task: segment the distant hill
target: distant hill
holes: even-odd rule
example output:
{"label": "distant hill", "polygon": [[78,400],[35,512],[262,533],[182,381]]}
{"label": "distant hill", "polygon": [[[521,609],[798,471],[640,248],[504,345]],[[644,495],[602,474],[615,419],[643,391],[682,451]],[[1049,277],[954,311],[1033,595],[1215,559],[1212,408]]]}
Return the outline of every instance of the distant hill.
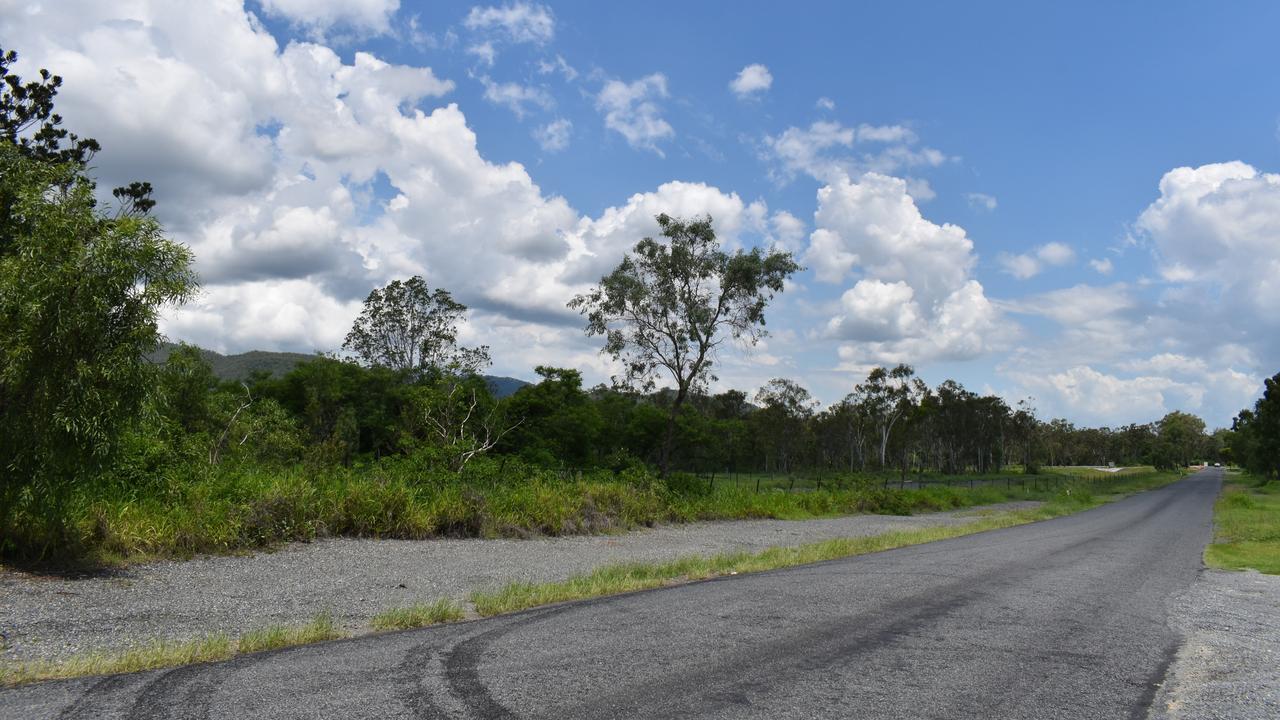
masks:
{"label": "distant hill", "polygon": [[[245,379],[255,372],[264,371],[275,377],[283,376],[299,363],[309,361],[318,356],[291,352],[251,351],[238,354],[226,355],[199,347],[201,354],[218,378],[225,381]],[[516,378],[484,375],[492,394],[499,399],[509,396],[530,383]],[[163,363],[178,345],[165,342],[157,351],[149,356],[153,362]]]}
{"label": "distant hill", "polygon": [[532,383],[518,379],[509,377],[484,375],[484,377],[492,394],[496,398],[504,398],[513,394],[523,387],[530,385]]}
{"label": "distant hill", "polygon": [[[209,363],[215,375],[222,380],[241,380],[258,371],[265,371],[276,377],[283,375],[291,370],[299,363],[315,359],[315,355],[287,352],[253,351],[228,356],[208,349],[198,348],[205,361]],[[150,358],[154,362],[163,363],[179,345],[165,342]]]}

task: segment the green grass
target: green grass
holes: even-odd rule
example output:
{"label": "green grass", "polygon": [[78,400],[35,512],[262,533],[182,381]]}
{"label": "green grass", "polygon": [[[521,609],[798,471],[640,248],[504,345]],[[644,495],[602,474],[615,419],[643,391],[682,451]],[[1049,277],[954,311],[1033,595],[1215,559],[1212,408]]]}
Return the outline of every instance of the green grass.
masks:
{"label": "green grass", "polygon": [[376,615],[370,621],[370,626],[376,630],[404,630],[460,620],[464,617],[463,607],[451,599],[440,599],[433,603],[421,603],[406,607],[390,609]]}
{"label": "green grass", "polygon": [[[20,508],[0,530],[0,549],[7,562],[29,566],[120,566],[157,559],[271,549],[285,543],[337,536],[418,539],[437,537],[524,537],[617,532],[658,523],[759,518],[801,519],[861,513],[908,514],[1019,500],[1046,500],[1070,487],[1092,488],[1112,485],[1122,477],[1080,474],[925,477],[926,488],[885,488],[879,475],[828,476],[821,486],[789,493],[777,487],[756,492],[753,483],[710,482],[690,476],[677,476],[667,484],[640,470],[617,475],[602,469],[570,477],[513,462],[506,466],[487,457],[462,475],[440,475],[413,463],[411,457],[351,468],[308,469],[219,466],[161,478],[150,484],[82,488],[56,516],[28,507]],[[1160,476],[1149,471],[1122,474],[1124,479]]]}
{"label": "green grass", "polygon": [[304,625],[292,627],[275,626],[249,632],[236,639],[221,633],[183,642],[154,641],[122,651],[80,653],[64,659],[22,663],[0,662],[0,688],[48,680],[134,672],[230,659],[236,655],[263,651],[347,637],[346,633],[336,626],[329,614],[320,614]]}
{"label": "green grass", "polygon": [[1270,574],[1280,574],[1280,482],[1263,483],[1262,479],[1247,475],[1242,477],[1243,483],[1226,485],[1215,506],[1216,540],[1205,549],[1205,562],[1210,566],[1229,569],[1251,569]]}

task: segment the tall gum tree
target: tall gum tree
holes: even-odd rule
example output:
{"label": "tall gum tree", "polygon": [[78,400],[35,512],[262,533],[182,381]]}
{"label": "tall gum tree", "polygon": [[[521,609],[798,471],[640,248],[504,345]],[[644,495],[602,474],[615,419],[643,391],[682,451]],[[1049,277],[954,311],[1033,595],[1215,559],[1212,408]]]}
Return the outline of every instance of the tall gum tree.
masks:
{"label": "tall gum tree", "polygon": [[717,349],[730,338],[752,346],[766,335],[764,309],[776,294],[782,292],[785,280],[801,268],[789,252],[753,250],[726,253],[717,242],[710,215],[683,220],[663,214],[656,218],[666,243],[646,236],[598,286],[572,299],[568,306],[586,316],[588,336],[605,336],[603,351],[625,367],[624,378],[614,378],[615,384],[651,391],[660,377],[669,377],[675,386],[658,467],[663,478],[669,473],[677,417],[690,394],[704,389],[714,377],[711,372]]}

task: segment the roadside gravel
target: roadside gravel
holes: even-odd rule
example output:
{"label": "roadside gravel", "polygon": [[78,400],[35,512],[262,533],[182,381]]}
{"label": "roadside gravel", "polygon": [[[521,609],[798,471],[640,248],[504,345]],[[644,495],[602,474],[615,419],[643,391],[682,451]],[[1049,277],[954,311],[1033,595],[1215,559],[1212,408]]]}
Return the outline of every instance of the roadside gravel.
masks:
{"label": "roadside gravel", "polygon": [[760,550],[773,546],[794,546],[823,540],[970,522],[979,511],[1033,508],[1036,502],[1015,502],[964,510],[905,517],[866,515],[800,521],[758,520],[670,525],[618,535],[523,539],[409,540],[334,539],[287,546],[275,552],[244,556],[208,556],[186,561],[158,562],[89,577],[69,578],[0,570],[0,633],[4,634],[0,660],[58,659],[81,651],[118,650],[155,639],[186,640],[221,631],[233,635],[270,625],[303,623],[319,612],[331,612],[336,622],[354,633],[367,631],[369,618],[383,610],[448,597],[463,600],[473,590],[497,587],[511,581],[541,582],[568,578],[607,564],[628,561],[653,562],[687,555]]}
{"label": "roadside gravel", "polygon": [[1188,591],[1174,599],[1170,608],[1170,625],[1184,635],[1184,641],[1152,705],[1151,718],[1161,720],[1200,720],[1204,719],[1267,720],[1280,717],[1280,621],[1280,577],[1256,573],[1204,570]]}

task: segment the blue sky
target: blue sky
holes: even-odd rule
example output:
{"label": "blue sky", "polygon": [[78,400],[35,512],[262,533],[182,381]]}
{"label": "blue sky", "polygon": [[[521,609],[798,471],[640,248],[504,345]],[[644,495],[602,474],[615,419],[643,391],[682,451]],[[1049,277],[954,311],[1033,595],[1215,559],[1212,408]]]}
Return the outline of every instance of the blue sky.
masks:
{"label": "blue sky", "polygon": [[107,4],[0,0],[0,43],[21,53],[24,75],[45,66],[67,78],[59,107],[71,128],[103,141],[97,166],[106,183],[147,178],[159,187],[159,215],[170,234],[193,247],[206,285],[201,300],[164,318],[168,335],[218,349],[336,350],[365,293],[392,278],[421,273],[474,308],[464,337],[492,345],[496,372],[528,378],[535,363],[579,367],[594,383],[612,371],[564,305],[653,228],[654,212],[711,213],[729,245],[774,245],[794,251],[808,268],[768,313],[773,336],[762,347],[721,357],[721,383],[752,390],[773,376],[795,377],[825,403],[840,399],[875,364],[909,361],[933,384],[950,377],[1013,401],[1030,395],[1042,414],[1089,424],[1141,423],[1182,408],[1223,426],[1280,367],[1280,157],[1280,90],[1272,50],[1280,8],[1273,3],[751,3],[479,3],[301,0]]}

